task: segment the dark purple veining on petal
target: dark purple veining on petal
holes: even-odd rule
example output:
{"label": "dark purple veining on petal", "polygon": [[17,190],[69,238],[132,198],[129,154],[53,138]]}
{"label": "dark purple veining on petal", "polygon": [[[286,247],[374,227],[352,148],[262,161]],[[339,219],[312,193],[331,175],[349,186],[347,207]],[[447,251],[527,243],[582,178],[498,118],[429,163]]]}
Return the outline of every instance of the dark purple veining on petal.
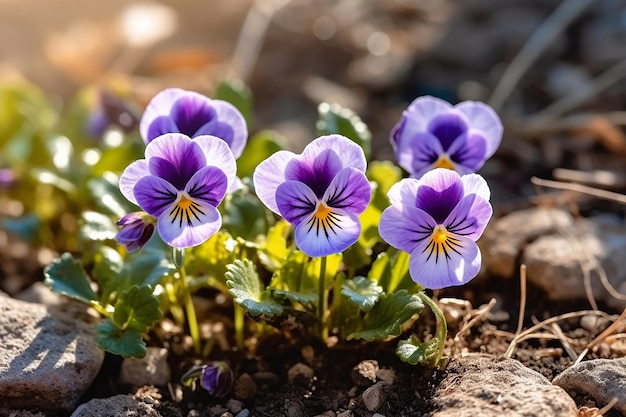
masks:
{"label": "dark purple veining on petal", "polygon": [[429,123],[428,130],[440,140],[444,151],[447,151],[454,140],[467,131],[468,127],[461,115],[454,112],[447,112],[436,117]]}
{"label": "dark purple veining on petal", "polygon": [[196,136],[198,131],[202,126],[215,119],[216,113],[209,101],[201,97],[191,96],[186,95],[181,97],[175,102],[170,111],[170,115],[178,128],[179,132],[184,134],[192,138]]}
{"label": "dark purple veining on petal", "polygon": [[463,186],[461,180],[454,183],[444,190],[439,191],[429,186],[423,185],[419,187],[416,200],[416,206],[431,215],[438,224],[442,224],[458,203],[463,196]]}
{"label": "dark purple veining on petal", "polygon": [[413,172],[417,172],[434,163],[439,159],[440,155],[438,150],[433,147],[433,141],[435,141],[430,133],[424,132],[416,133],[411,140],[409,149],[412,153],[412,164]]}
{"label": "dark purple veining on petal", "polygon": [[285,178],[289,180],[295,180],[305,183],[315,193],[318,198],[322,198],[326,190],[337,173],[342,167],[341,161],[334,151],[329,150],[325,150],[315,157],[315,159],[306,161],[295,159],[288,163],[285,170]]}
{"label": "dark purple veining on petal", "polygon": [[181,148],[180,153],[174,156],[170,159],[159,157],[152,157],[149,161],[149,169],[152,174],[162,178],[167,181],[179,190],[183,190],[187,183],[196,172],[205,166],[207,161],[202,159],[202,154],[198,152],[194,152],[195,143],[191,142]]}
{"label": "dark purple veining on petal", "polygon": [[473,131],[473,132],[465,134],[458,138],[460,142],[450,156],[455,163],[462,165],[475,171],[479,169],[484,163],[486,159],[487,143],[485,138],[479,133]]}

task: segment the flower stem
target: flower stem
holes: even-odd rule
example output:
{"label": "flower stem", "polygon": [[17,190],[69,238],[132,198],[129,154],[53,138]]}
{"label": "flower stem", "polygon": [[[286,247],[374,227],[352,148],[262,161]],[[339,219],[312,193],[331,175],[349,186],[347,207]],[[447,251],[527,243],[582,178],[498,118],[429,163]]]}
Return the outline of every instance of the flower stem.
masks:
{"label": "flower stem", "polygon": [[192,340],[194,349],[196,355],[201,355],[200,335],[197,318],[190,291],[184,266],[184,262],[185,254],[184,249],[180,249],[174,248],[174,262],[179,272],[179,277],[182,291],[182,295],[184,299],[185,307],[187,318],[187,322]]}
{"label": "flower stem", "polygon": [[236,303],[232,303],[234,304],[234,319],[235,335],[237,347],[242,351],[244,347],[244,310],[241,306]]}
{"label": "flower stem", "polygon": [[318,317],[320,324],[321,336],[324,341],[328,338],[328,329],[327,324],[325,320],[325,313],[328,307],[328,299],[326,289],[326,283],[325,283],[327,263],[327,257],[321,257],[320,270],[319,282],[318,295]]}
{"label": "flower stem", "polygon": [[440,361],[444,351],[447,334],[447,325],[444,314],[436,302],[422,291],[416,293],[421,300],[421,301],[429,307],[435,316],[437,324],[437,328],[435,336],[438,342],[437,345],[437,354],[435,358],[434,364],[437,365]]}

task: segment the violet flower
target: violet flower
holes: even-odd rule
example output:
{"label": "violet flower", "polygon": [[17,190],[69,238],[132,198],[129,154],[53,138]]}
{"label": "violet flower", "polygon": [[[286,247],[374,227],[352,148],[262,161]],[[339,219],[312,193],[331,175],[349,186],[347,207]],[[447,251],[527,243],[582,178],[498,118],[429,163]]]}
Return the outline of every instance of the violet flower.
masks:
{"label": "violet flower", "polygon": [[196,390],[198,381],[202,388],[212,395],[219,398],[225,397],[230,391],[234,384],[234,374],[231,367],[225,361],[211,361],[204,365],[200,366],[195,366],[185,373],[181,378],[182,384]]}
{"label": "violet flower", "polygon": [[500,143],[503,130],[502,124],[495,111],[485,104],[480,102],[465,101],[454,106],[443,100],[428,96],[416,98],[404,112],[401,119],[392,130],[390,138],[398,164],[410,173],[412,177],[419,178],[427,172],[435,168],[446,168],[454,170],[462,175],[475,172],[482,167],[487,159],[493,155]]}
{"label": "violet flower", "polygon": [[116,225],[121,227],[121,230],[117,233],[116,238],[117,243],[125,246],[128,252],[131,252],[142,248],[152,236],[154,232],[156,219],[144,212],[139,211],[127,214],[117,221]]}
{"label": "violet flower", "polygon": [[492,208],[489,202],[490,190],[485,180],[479,174],[469,174],[461,177],[454,171],[439,168],[427,173],[420,179],[404,179],[392,186],[388,193],[391,205],[383,211],[379,225],[379,231],[382,238],[392,246],[410,254],[409,269],[412,279],[427,288],[436,289],[465,284],[479,273],[481,262],[481,253],[475,241],[481,236],[492,214]]}
{"label": "violet flower", "polygon": [[198,136],[193,140],[183,134],[171,133],[160,136],[147,144],[145,151],[145,158],[134,162],[126,168],[119,181],[120,190],[128,200],[138,205],[146,212],[157,219],[157,230],[162,239],[171,246],[177,248],[185,248],[199,245],[218,231],[222,223],[221,216],[216,207],[220,204],[227,190],[235,182],[236,164],[235,159],[230,149],[224,141],[214,136]]}
{"label": "violet flower", "polygon": [[171,87],[160,92],[150,101],[141,119],[139,127],[141,136],[146,144],[165,133],[182,133],[191,138],[195,138],[203,135],[217,136],[227,143],[236,159],[241,155],[246,144],[248,134],[246,122],[242,114],[231,104],[223,100],[211,99],[198,93]]}
{"label": "violet flower", "polygon": [[366,208],[371,198],[371,191],[369,183],[365,175],[366,161],[363,150],[355,143],[341,135],[329,135],[320,137],[308,144],[300,155],[285,151],[279,151],[258,165],[253,175],[253,180],[256,192],[261,201],[272,211],[282,216],[295,227],[295,241],[300,250],[312,257],[319,257],[342,252],[357,241],[362,229],[358,217]]}

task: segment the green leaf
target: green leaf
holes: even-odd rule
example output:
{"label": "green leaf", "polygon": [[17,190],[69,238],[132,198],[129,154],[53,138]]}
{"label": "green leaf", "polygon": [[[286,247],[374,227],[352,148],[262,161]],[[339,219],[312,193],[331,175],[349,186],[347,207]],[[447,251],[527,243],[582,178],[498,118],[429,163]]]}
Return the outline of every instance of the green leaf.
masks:
{"label": "green leaf", "polygon": [[188,256],[185,265],[187,274],[198,277],[201,276],[210,276],[216,279],[221,283],[225,283],[225,275],[227,271],[227,266],[235,262],[239,243],[228,233],[220,230],[204,243],[193,248],[187,252]]}
{"label": "green leaf", "polygon": [[82,266],[80,261],[74,259],[70,253],[63,253],[60,259],[56,259],[48,266],[44,270],[45,282],[52,290],[78,300],[86,304],[90,305],[98,299],[97,295],[90,286],[89,279]]}
{"label": "green leaf", "polygon": [[370,311],[378,300],[379,296],[382,294],[383,290],[376,282],[361,276],[358,276],[350,280],[345,281],[342,287],[341,294],[345,296],[349,301],[361,309],[366,312]]}
{"label": "green leaf", "polygon": [[228,195],[220,208],[222,215],[223,223],[223,227],[233,235],[249,241],[254,241],[260,235],[266,233],[267,227],[266,208],[257,197],[246,189],[240,189]]}
{"label": "green leaf", "polygon": [[99,284],[101,294],[100,299],[103,305],[109,304],[113,301],[111,295],[117,291],[124,289],[119,287],[119,281],[117,281],[123,269],[124,261],[120,253],[108,246],[102,245],[98,247],[93,259],[94,265],[92,272],[93,279]]}
{"label": "green leaf", "polygon": [[48,184],[53,186],[69,195],[73,195],[76,194],[77,190],[76,186],[70,181],[49,170],[37,168],[31,169],[31,174],[35,180],[42,184]]}
{"label": "green leaf", "polygon": [[340,134],[350,139],[359,145],[363,150],[368,160],[371,152],[371,133],[366,125],[362,121],[359,116],[350,109],[344,108],[337,104],[321,103],[318,107],[318,120],[316,126],[318,136],[332,134]]}
{"label": "green leaf", "polygon": [[133,357],[138,358],[143,358],[147,352],[145,343],[142,338],[141,333],[133,329],[122,330],[117,327],[110,320],[106,319],[96,327],[98,338],[98,343],[101,349],[127,358]]}
{"label": "green leaf", "polygon": [[394,292],[399,289],[405,289],[412,293],[424,289],[412,280],[409,271],[409,266],[410,254],[390,247],[386,252],[379,254],[373,264],[368,275],[370,279],[378,282],[382,287],[385,292],[389,293]]}
{"label": "green leaf", "polygon": [[399,341],[395,352],[402,362],[408,363],[412,365],[420,364],[425,365],[430,367],[434,367],[439,356],[438,351],[438,338],[433,338],[426,342],[422,343],[418,338],[413,335],[408,339]]}
{"label": "green leaf", "polygon": [[164,275],[173,273],[176,269],[172,262],[167,258],[165,253],[157,248],[149,248],[145,247],[141,250],[130,253],[126,256],[123,269],[120,273],[120,277],[125,283],[122,288],[126,288],[132,285],[142,286],[147,285],[153,287],[158,284]]}
{"label": "green leaf", "polygon": [[215,99],[220,99],[228,102],[234,105],[243,115],[249,128],[252,124],[252,112],[253,108],[252,101],[252,93],[248,86],[240,80],[226,80],[219,83],[216,89],[214,96]]}
{"label": "green leaf", "polygon": [[42,223],[40,218],[34,214],[25,214],[24,216],[16,218],[3,218],[0,223],[3,229],[21,238],[33,243],[37,241],[39,229]]}
{"label": "green leaf", "polygon": [[363,339],[367,341],[378,340],[384,340],[391,336],[399,336],[401,333],[401,326],[415,314],[420,313],[424,306],[420,299],[416,295],[411,295],[405,290],[401,290],[397,292],[389,294],[382,294],[373,308],[364,316],[360,330],[350,334],[347,338],[348,340],[357,339]]}
{"label": "green leaf", "polygon": [[291,231],[291,224],[285,220],[282,219],[278,221],[270,228],[265,237],[265,241],[260,244],[259,259],[264,266],[270,271],[274,271],[283,266],[285,263],[291,251],[288,246],[288,237]]}
{"label": "green leaf", "polygon": [[286,147],[286,139],[276,132],[269,130],[262,130],[250,138],[242,154],[237,161],[237,175],[241,178],[252,176],[252,175],[258,164],[270,156]]}
{"label": "green leaf", "polygon": [[115,325],[122,330],[130,329],[142,333],[146,331],[157,321],[163,316],[159,308],[159,299],[153,294],[151,286],[145,286],[131,286],[127,291],[122,291],[115,305],[115,310],[112,317]]}
{"label": "green leaf", "polygon": [[118,188],[119,177],[111,172],[106,172],[101,177],[93,178],[87,181],[87,189],[100,210],[120,218],[129,212],[137,210],[137,207],[128,202],[122,195]]}
{"label": "green leaf", "polygon": [[81,218],[82,224],[80,228],[80,236],[85,241],[101,241],[114,239],[118,231],[118,229],[109,216],[93,211],[86,211],[82,213]]}
{"label": "green leaf", "polygon": [[[316,303],[318,299],[317,288],[317,284],[318,280],[315,275],[306,272],[309,257],[298,250],[292,250],[281,268],[275,271],[272,277],[269,288],[272,290],[275,296],[285,298],[304,305],[311,303]],[[319,266],[317,272],[319,275]]]}
{"label": "green leaf", "polygon": [[230,288],[229,293],[234,297],[234,301],[242,306],[254,317],[262,315],[270,317],[283,313],[283,306],[271,299],[271,295],[269,291],[263,290],[261,281],[255,268],[253,263],[247,259],[242,260],[237,260],[232,264],[228,266],[227,278],[226,285]]}

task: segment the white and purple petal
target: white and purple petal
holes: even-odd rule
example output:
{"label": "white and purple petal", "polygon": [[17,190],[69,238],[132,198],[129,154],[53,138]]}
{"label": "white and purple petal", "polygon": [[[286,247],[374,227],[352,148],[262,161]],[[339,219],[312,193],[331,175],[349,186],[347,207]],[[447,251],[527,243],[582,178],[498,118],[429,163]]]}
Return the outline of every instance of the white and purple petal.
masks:
{"label": "white and purple petal", "polygon": [[141,159],[130,164],[123,172],[119,180],[119,187],[121,192],[124,197],[134,204],[137,204],[134,194],[134,190],[135,186],[140,179],[150,174],[147,163],[145,159]]}
{"label": "white and purple petal", "polygon": [[340,159],[342,167],[352,167],[364,173],[367,166],[367,162],[362,148],[354,142],[344,136],[337,134],[330,134],[332,135],[320,136],[305,147],[301,155],[303,161],[308,161],[313,160],[324,151],[330,150],[336,154]]}
{"label": "white and purple petal", "polygon": [[444,152],[443,148],[439,139],[429,132],[418,132],[409,140],[402,142],[406,145],[397,148],[396,156],[399,165],[410,173],[412,177],[419,178],[425,173],[431,170],[434,164]]}
{"label": "white and purple petal", "polygon": [[218,137],[226,142],[236,158],[240,157],[247,143],[248,133],[246,121],[242,114],[235,106],[228,102],[221,100],[214,99],[210,101],[216,115],[215,119],[208,122],[198,129],[195,136],[204,135],[210,135]]}
{"label": "white and purple petal", "polygon": [[149,175],[140,179],[136,184],[134,188],[134,197],[140,207],[149,214],[154,217],[159,217],[165,211],[178,199],[179,191],[171,184],[167,181],[157,176]]}
{"label": "white and purple petal", "polygon": [[490,195],[491,195],[489,187],[486,181],[482,176],[478,174],[473,173],[464,175],[461,178],[463,185],[464,191],[464,195],[476,194],[481,197],[486,201],[490,201]]}
{"label": "white and purple petal", "polygon": [[287,151],[278,151],[260,163],[256,168],[253,174],[253,182],[257,196],[270,210],[277,214],[280,214],[276,201],[276,189],[286,180],[285,175],[286,165],[296,157],[294,153]]}
{"label": "white and purple petal", "polygon": [[333,209],[321,215],[313,214],[307,219],[299,223],[294,232],[296,246],[303,252],[311,257],[320,257],[343,252],[358,240],[361,230],[361,226],[358,217],[351,213],[344,210]]}
{"label": "white and purple petal", "polygon": [[493,213],[493,209],[489,202],[485,200],[477,194],[471,194],[464,197],[457,205],[443,223],[447,230],[458,235],[463,236],[475,241],[481,236]]}
{"label": "white and purple petal", "polygon": [[383,211],[379,223],[378,229],[381,236],[387,243],[396,248],[409,253],[413,252],[418,245],[425,240],[428,240],[437,224],[433,218],[427,213],[420,209],[413,206],[399,204],[390,206]]}
{"label": "white and purple petal", "polygon": [[285,168],[285,178],[288,180],[294,180],[299,181],[307,185],[315,193],[318,198],[321,198],[333,179],[343,168],[343,164],[341,159],[333,150],[327,149],[317,154],[310,153],[306,156],[296,157],[287,164]]}
{"label": "white and purple petal", "polygon": [[427,128],[431,120],[438,115],[446,111],[452,107],[448,102],[431,96],[424,96],[416,98],[403,113],[401,120],[392,128],[390,139],[391,144],[396,152],[400,149],[405,148],[410,140],[417,134],[423,132],[427,132]]}
{"label": "white and purple petal", "polygon": [[[145,143],[148,143],[158,136],[153,136],[150,131],[150,128],[157,118],[162,118],[158,123],[160,127],[165,128],[165,127],[175,125],[170,117],[170,110],[173,104],[178,98],[188,92],[178,88],[170,88],[162,91],[155,95],[148,104],[142,116],[139,127],[140,134]],[[161,133],[166,133],[177,132],[177,130],[172,130],[170,131]],[[172,124],[163,120],[164,119],[169,119]]]}
{"label": "white and purple petal", "polygon": [[454,141],[460,136],[467,132],[468,126],[463,113],[451,109],[432,118],[427,128],[429,132],[440,140],[443,150],[447,152]]}
{"label": "white and purple petal", "polygon": [[146,147],[145,153],[148,166],[151,174],[158,176],[168,181],[179,190],[183,189],[193,174],[203,167],[207,165],[207,159],[200,146],[191,139],[185,135],[177,133],[169,133],[161,136],[151,141]]}
{"label": "white and purple petal", "polygon": [[221,203],[228,189],[227,178],[222,170],[213,166],[209,166],[201,169],[195,173],[187,184],[184,191],[194,201],[198,200],[216,207]]}
{"label": "white and purple petal", "polygon": [[413,178],[405,178],[390,187],[387,195],[392,205],[405,205],[413,207],[416,207],[417,201],[417,194],[420,184],[420,180]]}
{"label": "white and purple petal", "polygon": [[434,247],[435,243],[430,239],[423,240],[411,253],[409,263],[409,271],[413,280],[423,286],[430,289],[438,289],[465,284],[475,277],[480,270],[481,260],[480,250],[474,241],[465,237],[449,234],[446,243]]}
{"label": "white and purple petal", "polygon": [[458,137],[451,145],[448,150],[451,159],[454,163],[457,172],[462,175],[476,172],[480,168],[483,166],[487,158],[486,153],[486,141],[481,132],[474,129],[472,129]]}
{"label": "white and purple petal", "polygon": [[486,141],[486,159],[493,155],[500,144],[502,137],[503,127],[499,117],[491,107],[481,102],[465,101],[454,107],[458,110],[466,115],[469,127],[480,130],[483,134]]}
{"label": "white and purple petal", "polygon": [[228,188],[230,190],[237,180],[236,173],[237,167],[235,157],[227,144],[219,138],[214,136],[202,135],[193,139],[193,141],[202,151],[207,162],[206,165],[216,167],[223,171],[226,176]]}
{"label": "white and purple petal", "polygon": [[437,168],[425,174],[420,180],[420,184],[417,191],[416,206],[431,215],[439,225],[443,222],[461,200],[464,195],[463,185],[460,175],[454,171],[442,168]]}
{"label": "white and purple petal", "polygon": [[283,183],[276,189],[276,202],[280,215],[295,226],[299,225],[303,221],[311,216],[315,211],[318,204],[318,199],[311,189],[304,183],[292,180]]}
{"label": "white and purple petal", "polygon": [[189,199],[181,195],[181,200],[185,198],[184,203],[177,202],[171,206],[159,216],[157,223],[157,229],[162,239],[171,246],[177,248],[185,248],[195,246],[204,242],[216,233],[220,228],[222,224],[222,218],[217,208],[201,200]]}
{"label": "white and purple petal", "polygon": [[195,92],[186,92],[174,101],[170,110],[169,115],[178,128],[178,131],[192,138],[196,137],[198,131],[201,127],[217,118],[216,112],[212,105],[211,100],[207,97]]}
{"label": "white and purple petal", "polygon": [[372,194],[370,185],[364,173],[352,167],[347,167],[340,171],[331,182],[323,196],[322,201],[328,206],[335,209],[344,209],[358,216],[366,209],[371,199]]}

